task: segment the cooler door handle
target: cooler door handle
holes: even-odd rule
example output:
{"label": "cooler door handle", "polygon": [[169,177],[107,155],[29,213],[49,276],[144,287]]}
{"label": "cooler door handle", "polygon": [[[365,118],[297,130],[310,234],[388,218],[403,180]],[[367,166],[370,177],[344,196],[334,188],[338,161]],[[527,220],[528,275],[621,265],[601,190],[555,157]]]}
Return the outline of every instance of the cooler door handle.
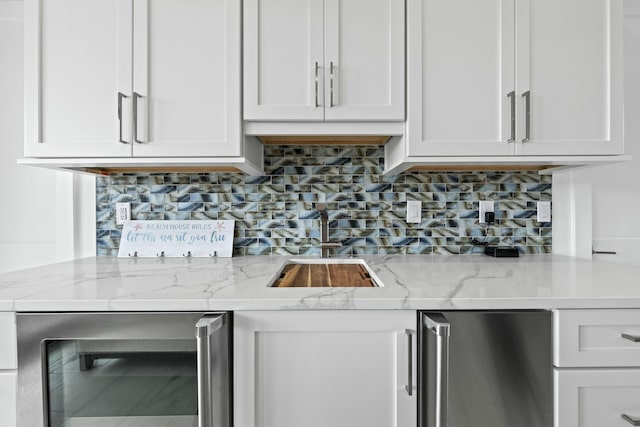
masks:
{"label": "cooler door handle", "polygon": [[433,414],[435,427],[447,427],[448,423],[448,389],[449,367],[449,348],[450,324],[442,313],[430,313],[424,314],[422,320],[424,329],[435,336],[435,401],[435,410]]}
{"label": "cooler door handle", "polygon": [[204,316],[195,324],[197,344],[197,367],[198,371],[197,375],[198,389],[198,427],[214,427],[215,408],[213,406],[213,377],[214,373],[212,369],[213,356],[211,341],[214,334],[222,329],[224,325],[224,319],[223,315],[216,315],[212,316]]}

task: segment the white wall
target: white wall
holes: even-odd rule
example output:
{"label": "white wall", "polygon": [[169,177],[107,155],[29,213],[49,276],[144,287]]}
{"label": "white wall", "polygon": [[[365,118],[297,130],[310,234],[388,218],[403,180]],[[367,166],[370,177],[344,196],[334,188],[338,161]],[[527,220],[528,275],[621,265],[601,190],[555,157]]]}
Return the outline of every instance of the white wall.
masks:
{"label": "white wall", "polygon": [[[92,186],[95,180],[77,177],[67,173],[16,165],[16,159],[23,157],[23,73],[23,1],[0,1],[0,101],[0,185],[2,185],[0,209],[0,273],[95,254],[95,199],[91,199]],[[92,221],[91,227],[87,227],[87,217]]]}

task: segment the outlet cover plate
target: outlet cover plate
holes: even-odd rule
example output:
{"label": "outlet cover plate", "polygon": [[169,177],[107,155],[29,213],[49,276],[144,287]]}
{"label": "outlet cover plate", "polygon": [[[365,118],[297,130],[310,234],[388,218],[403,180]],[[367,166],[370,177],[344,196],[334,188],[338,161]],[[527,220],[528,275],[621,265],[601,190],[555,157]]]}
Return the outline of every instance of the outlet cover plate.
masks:
{"label": "outlet cover plate", "polygon": [[131,207],[130,203],[116,203],[116,225],[123,225],[125,221],[130,220],[131,218]]}
{"label": "outlet cover plate", "polygon": [[537,201],[537,222],[543,223],[544,222],[551,222],[551,201]]}
{"label": "outlet cover plate", "polygon": [[421,223],[421,201],[407,201],[406,210],[406,219],[407,223]]}

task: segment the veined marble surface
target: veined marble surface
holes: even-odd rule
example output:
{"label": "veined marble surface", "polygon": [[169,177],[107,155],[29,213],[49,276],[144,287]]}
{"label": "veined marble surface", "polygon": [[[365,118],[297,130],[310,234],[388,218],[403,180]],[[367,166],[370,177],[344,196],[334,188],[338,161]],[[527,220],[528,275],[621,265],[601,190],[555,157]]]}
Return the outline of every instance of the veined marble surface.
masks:
{"label": "veined marble surface", "polygon": [[155,259],[121,259],[109,257],[97,257],[56,264],[0,275],[0,311],[156,311],[351,309],[429,309],[640,308],[640,268],[554,255],[528,255],[514,259],[499,259],[483,256],[380,255],[362,257],[385,286],[378,288],[272,288],[266,287],[290,257],[270,256],[249,256],[229,258]]}

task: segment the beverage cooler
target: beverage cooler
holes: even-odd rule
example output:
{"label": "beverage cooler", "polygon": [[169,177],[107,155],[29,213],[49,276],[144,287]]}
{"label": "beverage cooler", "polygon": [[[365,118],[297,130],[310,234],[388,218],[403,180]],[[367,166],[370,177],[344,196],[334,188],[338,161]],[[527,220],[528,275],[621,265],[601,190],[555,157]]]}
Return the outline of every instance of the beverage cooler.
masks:
{"label": "beverage cooler", "polygon": [[543,310],[525,310],[521,311],[460,311],[420,312],[419,317],[419,402],[418,409],[419,427],[466,427],[470,426],[489,427],[552,427],[552,354],[551,313]]}
{"label": "beverage cooler", "polygon": [[19,313],[17,317],[18,343],[18,427],[25,427],[116,427],[134,426],[139,427],[228,427],[232,426],[231,393],[231,376],[230,313]]}

